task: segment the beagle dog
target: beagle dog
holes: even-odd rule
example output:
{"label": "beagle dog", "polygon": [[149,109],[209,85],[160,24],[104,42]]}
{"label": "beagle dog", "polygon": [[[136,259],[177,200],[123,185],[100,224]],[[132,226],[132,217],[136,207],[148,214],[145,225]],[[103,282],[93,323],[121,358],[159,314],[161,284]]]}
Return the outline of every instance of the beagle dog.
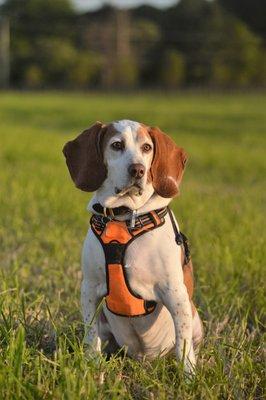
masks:
{"label": "beagle dog", "polygon": [[187,253],[186,242],[168,205],[178,193],[187,157],[183,149],[177,146],[172,139],[158,129],[131,120],[121,120],[105,125],[98,122],[65,145],[63,151],[70,174],[77,188],[94,194],[87,208],[92,214],[91,225],[84,243],[82,255],[83,278],[81,290],[81,300],[85,329],[85,342],[93,354],[102,351],[110,353],[121,347],[125,348],[129,356],[139,360],[144,358],[151,359],[168,354],[174,350],[178,360],[183,360],[185,371],[192,372],[195,366],[195,349],[202,340],[203,332],[201,320],[192,300],[193,290],[193,277],[192,264]]}

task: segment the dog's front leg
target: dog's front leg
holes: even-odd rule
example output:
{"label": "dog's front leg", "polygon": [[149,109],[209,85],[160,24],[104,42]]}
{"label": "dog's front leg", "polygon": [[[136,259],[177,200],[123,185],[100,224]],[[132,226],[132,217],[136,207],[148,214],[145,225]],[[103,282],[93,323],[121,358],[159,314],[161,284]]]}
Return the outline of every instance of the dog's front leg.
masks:
{"label": "dog's front leg", "polygon": [[161,298],[163,303],[169,311],[173,319],[176,339],[175,347],[177,359],[185,361],[184,362],[185,371],[190,373],[193,372],[195,365],[195,358],[192,340],[192,311],[187,290],[184,284],[171,281],[161,287]]}
{"label": "dog's front leg", "polygon": [[101,352],[101,340],[99,334],[99,330],[96,312],[99,304],[99,300],[97,293],[96,286],[91,285],[88,279],[84,278],[82,282],[81,289],[81,304],[84,324],[85,326],[85,332],[84,343],[89,346],[89,350],[92,352]]}

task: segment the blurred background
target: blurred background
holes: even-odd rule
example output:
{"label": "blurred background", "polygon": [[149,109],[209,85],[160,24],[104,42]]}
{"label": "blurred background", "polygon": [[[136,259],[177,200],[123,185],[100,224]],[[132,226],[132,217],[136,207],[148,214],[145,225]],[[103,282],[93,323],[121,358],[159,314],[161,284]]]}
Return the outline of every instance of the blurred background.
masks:
{"label": "blurred background", "polygon": [[[266,115],[266,0],[112,0],[0,0],[0,148],[0,399],[82,399],[170,399],[262,399],[265,379],[263,340],[265,313],[265,279],[266,239],[265,235]],[[196,280],[195,301],[203,321],[206,339],[200,354],[199,370],[193,383],[179,375],[174,360],[167,359],[145,364],[122,358],[110,362],[89,360],[84,357],[82,345],[83,327],[80,313],[81,247],[89,225],[86,209],[90,194],[75,189],[67,170],[62,152],[63,145],[97,120],[104,123],[125,118],[160,127],[185,149],[189,158],[179,197],[171,203],[182,231],[189,237]],[[106,372],[104,385],[100,383],[102,371]]]}
{"label": "blurred background", "polygon": [[0,84],[1,88],[40,89],[58,88],[75,89],[119,89],[160,88],[171,89],[192,87],[227,88],[260,88],[266,86],[266,1],[262,0],[146,0],[116,0],[110,1],[92,0],[0,0]]}

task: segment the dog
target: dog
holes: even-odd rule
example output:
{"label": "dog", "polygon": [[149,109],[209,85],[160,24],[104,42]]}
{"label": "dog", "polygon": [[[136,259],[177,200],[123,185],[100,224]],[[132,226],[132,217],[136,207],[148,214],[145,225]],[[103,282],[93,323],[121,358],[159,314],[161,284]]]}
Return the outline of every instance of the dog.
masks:
{"label": "dog", "polygon": [[[83,278],[81,288],[81,303],[84,322],[86,328],[84,340],[93,355],[103,351],[109,354],[120,348],[125,348],[128,355],[136,360],[152,359],[166,355],[174,350],[178,360],[182,361],[186,372],[193,373],[196,361],[196,350],[203,337],[203,329],[201,320],[192,300],[193,290],[193,272],[192,263],[189,257],[186,238],[182,235],[172,212],[169,208],[169,202],[178,194],[187,158],[185,151],[176,145],[173,140],[159,129],[129,120],[121,120],[106,124],[98,122],[64,145],[63,151],[71,177],[77,188],[94,194],[87,208],[92,214],[91,225],[83,245],[82,258]],[[103,305],[101,311],[97,313],[99,304]]]}

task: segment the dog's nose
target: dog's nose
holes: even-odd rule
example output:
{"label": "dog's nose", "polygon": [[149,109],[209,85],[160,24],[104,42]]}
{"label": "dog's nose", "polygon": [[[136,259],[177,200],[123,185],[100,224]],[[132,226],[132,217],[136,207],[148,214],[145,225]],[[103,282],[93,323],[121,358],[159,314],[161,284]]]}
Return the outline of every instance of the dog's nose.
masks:
{"label": "dog's nose", "polygon": [[131,177],[138,179],[142,178],[145,172],[145,166],[139,163],[134,163],[129,166],[128,171]]}

